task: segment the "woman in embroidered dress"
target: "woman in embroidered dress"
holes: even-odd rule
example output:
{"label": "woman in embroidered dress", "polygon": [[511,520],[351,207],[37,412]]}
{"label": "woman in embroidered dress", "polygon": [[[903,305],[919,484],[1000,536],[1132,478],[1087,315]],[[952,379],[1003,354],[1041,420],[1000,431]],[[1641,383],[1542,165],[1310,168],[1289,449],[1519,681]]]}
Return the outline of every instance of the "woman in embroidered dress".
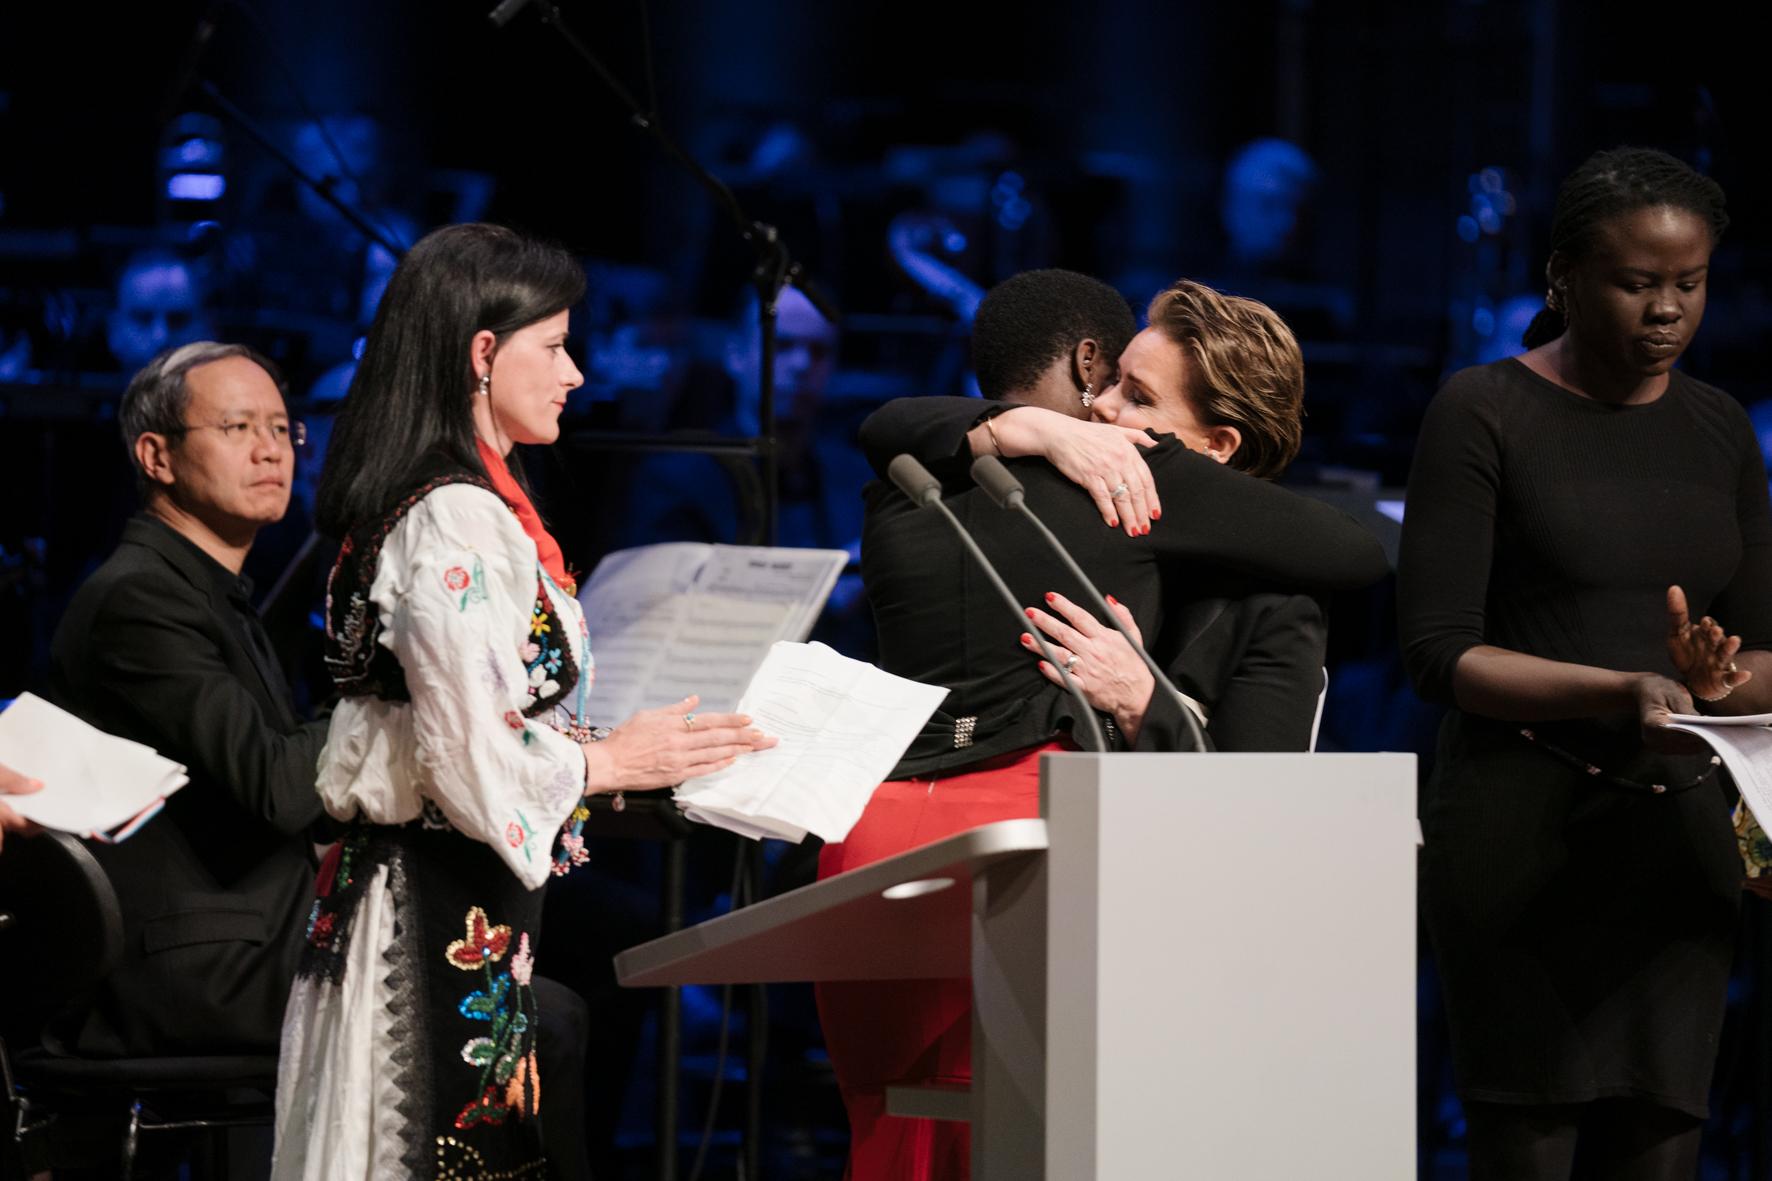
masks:
{"label": "woman in embroidered dress", "polygon": [[535,1118],[539,1097],[533,964],[544,882],[583,859],[582,796],[674,784],[772,744],[738,715],[693,715],[696,698],[636,715],[612,731],[594,733],[580,723],[594,674],[585,628],[562,557],[506,459],[514,443],[552,443],[567,393],[583,380],[564,348],[569,309],[584,296],[583,272],[568,255],[499,227],[469,224],[440,229],[417,244],[392,276],[332,440],[317,502],[321,529],[344,540],[329,586],[327,663],[342,695],[319,766],[318,789],[331,814],[351,825],[320,870],[306,951],[286,1014],[277,1100],[276,1178],[540,1177],[547,1171]]}

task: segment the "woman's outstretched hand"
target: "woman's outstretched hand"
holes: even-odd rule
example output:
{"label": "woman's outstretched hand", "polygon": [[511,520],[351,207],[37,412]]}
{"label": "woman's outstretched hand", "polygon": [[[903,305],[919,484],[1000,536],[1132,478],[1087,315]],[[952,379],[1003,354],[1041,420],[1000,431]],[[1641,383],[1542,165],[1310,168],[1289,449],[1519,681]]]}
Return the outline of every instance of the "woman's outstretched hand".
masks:
{"label": "woman's outstretched hand", "polygon": [[637,712],[600,742],[582,744],[587,766],[586,794],[666,787],[728,767],[742,754],[775,746],[778,740],[752,727],[750,717],[738,714],[695,714],[700,697],[693,695],[667,707]]}
{"label": "woman's outstretched hand", "polygon": [[[1154,679],[1140,656],[1117,630],[1098,621],[1093,615],[1055,591],[1045,599],[1057,616],[1036,608],[1026,609],[1027,618],[1053,643],[1053,654],[1061,664],[1072,661],[1067,670],[1093,708],[1111,714],[1129,742],[1136,740],[1154,688]],[[1108,602],[1133,637],[1142,643],[1142,636],[1130,611],[1110,598]],[[1044,677],[1056,684],[1064,684],[1057,670],[1042,657],[1038,665]],[[1039,658],[1039,646],[1030,634],[1020,637],[1023,647]]]}
{"label": "woman's outstretched hand", "polygon": [[[1149,533],[1151,522],[1161,517],[1160,501],[1142,450],[1156,445],[1156,440],[1141,430],[1081,420],[1038,407],[1024,406],[997,415],[990,423],[997,446],[1005,457],[1039,456],[1048,460],[1059,472],[1088,492],[1107,525],[1124,528],[1130,537]],[[974,438],[974,454],[990,453],[989,443],[980,451]]]}
{"label": "woman's outstretched hand", "polygon": [[1682,588],[1676,585],[1668,588],[1666,598],[1668,629],[1666,643],[1669,656],[1691,693],[1701,700],[1718,701],[1751,679],[1752,672],[1736,668],[1735,660],[1742,643],[1740,636],[1728,636],[1715,620],[1707,615],[1695,624],[1690,620],[1687,600]]}

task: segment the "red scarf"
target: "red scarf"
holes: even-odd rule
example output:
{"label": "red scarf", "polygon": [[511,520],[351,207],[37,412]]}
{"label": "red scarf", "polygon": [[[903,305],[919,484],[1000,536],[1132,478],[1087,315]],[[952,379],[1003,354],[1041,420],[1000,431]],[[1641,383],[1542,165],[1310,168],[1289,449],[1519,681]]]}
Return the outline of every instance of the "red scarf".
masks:
{"label": "red scarf", "polygon": [[529,497],[513,476],[505,458],[477,437],[478,451],[493,487],[515,513],[523,530],[535,544],[540,564],[554,582],[569,594],[576,594],[575,580],[568,574],[561,547],[548,531]]}

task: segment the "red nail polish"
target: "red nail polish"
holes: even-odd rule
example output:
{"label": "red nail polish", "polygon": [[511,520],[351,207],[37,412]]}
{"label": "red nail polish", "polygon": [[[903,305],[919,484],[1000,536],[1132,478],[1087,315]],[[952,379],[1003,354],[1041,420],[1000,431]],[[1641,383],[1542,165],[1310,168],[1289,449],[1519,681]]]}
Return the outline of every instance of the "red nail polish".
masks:
{"label": "red nail polish", "polygon": [[1161,516],[1161,512],[1160,509],[1153,508],[1150,515],[1152,520],[1159,520]]}
{"label": "red nail polish", "polygon": [[1025,608],[1025,613],[1029,619],[1035,618],[1035,613],[1033,608]]}
{"label": "red nail polish", "polygon": [[1030,634],[1026,633],[1022,633],[1020,636],[1020,642],[1025,645],[1032,645],[1032,638]]}
{"label": "red nail polish", "polygon": [[1119,523],[1117,519],[1110,519],[1109,523],[1110,527],[1118,527]]}
{"label": "red nail polish", "polygon": [[1052,592],[1047,592],[1044,597],[1047,603],[1053,603],[1056,598],[1056,594]]}
{"label": "red nail polish", "polygon": [[1107,603],[1114,605],[1119,605],[1116,599],[1110,594],[1105,596]]}

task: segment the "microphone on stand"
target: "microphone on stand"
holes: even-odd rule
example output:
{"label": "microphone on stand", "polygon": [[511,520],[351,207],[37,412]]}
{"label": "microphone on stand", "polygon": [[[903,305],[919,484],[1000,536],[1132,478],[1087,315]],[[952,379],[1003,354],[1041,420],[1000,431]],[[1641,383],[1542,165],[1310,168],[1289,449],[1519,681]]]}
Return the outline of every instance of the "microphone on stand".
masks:
{"label": "microphone on stand", "polygon": [[1130,633],[1062,543],[1025,503],[1025,489],[996,456],[986,455],[975,459],[970,468],[973,479],[1000,507],[1019,512],[1027,518],[1090,597],[1093,605],[1127,641],[1140,656],[1156,681],[1180,709],[1189,738],[1195,751],[1205,751],[1207,746],[1194,712],[1178,689],[1145,649]]}
{"label": "microphone on stand", "polygon": [[489,21],[496,27],[501,29],[528,4],[531,0],[502,0],[488,15]]}
{"label": "microphone on stand", "polygon": [[935,508],[944,516],[958,537],[985,573],[1018,623],[1018,630],[1025,630],[1032,634],[1049,664],[1057,669],[1065,687],[1077,704],[1081,721],[1086,725],[1093,750],[1105,753],[1107,746],[1093,708],[1058,661],[1040,630],[1032,626],[1023,609],[991,563],[968,532],[942,500],[940,483],[915,457],[901,453],[888,465],[888,477],[919,508]]}

